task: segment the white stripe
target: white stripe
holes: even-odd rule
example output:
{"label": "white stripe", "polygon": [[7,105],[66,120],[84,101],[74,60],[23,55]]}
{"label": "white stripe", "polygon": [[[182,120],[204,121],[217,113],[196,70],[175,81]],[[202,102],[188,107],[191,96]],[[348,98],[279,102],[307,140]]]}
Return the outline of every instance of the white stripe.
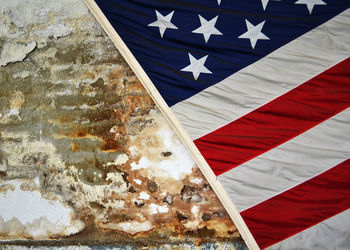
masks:
{"label": "white stripe", "polygon": [[271,246],[266,249],[270,250],[308,250],[312,249],[323,250],[350,250],[350,211],[349,209],[322,222],[295,235]]}
{"label": "white stripe", "polygon": [[343,60],[349,57],[350,47],[350,8],[334,18],[286,45],[273,52],[264,58],[232,75],[224,80],[181,102],[171,107],[182,124],[193,140],[201,137],[233,121],[307,81]]}
{"label": "white stripe", "polygon": [[302,134],[283,144],[219,176],[219,180],[237,208],[241,212],[255,205],[281,193],[299,184],[304,182],[317,175],[350,158],[350,108],[335,116]]}

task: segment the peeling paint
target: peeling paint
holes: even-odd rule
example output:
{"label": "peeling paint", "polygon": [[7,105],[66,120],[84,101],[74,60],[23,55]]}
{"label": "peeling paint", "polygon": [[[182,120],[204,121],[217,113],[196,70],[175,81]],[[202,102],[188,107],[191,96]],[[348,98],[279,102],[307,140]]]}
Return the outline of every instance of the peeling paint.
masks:
{"label": "peeling paint", "polygon": [[145,232],[149,231],[155,227],[148,221],[143,222],[135,221],[129,221],[127,222],[123,222],[115,224],[109,224],[108,227],[110,229],[117,230],[123,232],[125,232],[129,234],[134,235],[141,232]]}
{"label": "peeling paint", "polygon": [[36,42],[35,41],[31,41],[31,42],[26,44],[14,43],[8,42],[10,43],[5,43],[5,44],[2,49],[0,56],[0,66],[4,66],[8,64],[8,63],[21,61],[25,59],[29,53],[33,51],[34,50],[36,46]]}
{"label": "peeling paint", "polygon": [[11,76],[14,78],[23,78],[23,79],[28,77],[30,76],[30,72],[25,70],[26,71],[21,71],[16,73]]}
{"label": "peeling paint", "polygon": [[[189,154],[166,122],[165,119],[153,110],[150,114],[156,125],[145,128],[137,135],[132,138],[130,145],[134,156],[142,155],[138,163],[131,163],[131,170],[143,169],[155,176],[172,178],[175,180],[179,180],[187,174],[190,174],[195,163]],[[161,158],[164,149],[171,149],[172,154],[171,158]],[[148,136],[153,133],[153,137]]]}
{"label": "peeling paint", "polygon": [[0,235],[8,235],[14,237],[22,234],[29,238],[46,238],[50,235],[62,235],[60,236],[70,235],[78,232],[84,228],[84,223],[78,220],[74,220],[72,217],[73,209],[64,207],[60,202],[45,199],[41,196],[40,192],[36,190],[23,190],[22,185],[26,182],[13,180],[2,183],[12,185],[11,191],[0,194],[0,209],[1,213],[0,218]]}
{"label": "peeling paint", "polygon": [[149,200],[150,196],[151,195],[149,195],[145,192],[141,192],[138,197],[139,199],[148,200]]}
{"label": "peeling paint", "polygon": [[166,213],[170,210],[169,209],[166,205],[161,206],[156,204],[151,204],[149,205],[151,213],[152,214],[162,213]]}
{"label": "peeling paint", "polygon": [[60,37],[66,36],[73,32],[74,30],[74,28],[73,27],[65,26],[66,25],[59,23],[55,23],[57,24],[52,24],[48,26],[43,30],[40,30],[34,33],[35,35],[39,36],[43,36],[52,37],[55,39],[59,38]]}
{"label": "peeling paint", "polygon": [[203,181],[203,179],[199,178],[193,178],[195,179],[191,179],[190,182],[195,184],[199,184],[198,185],[202,183]]}
{"label": "peeling paint", "polygon": [[128,155],[126,154],[119,154],[113,162],[108,162],[106,165],[108,166],[115,165],[119,166],[117,165],[122,165],[126,163],[129,159]]}
{"label": "peeling paint", "polygon": [[[205,241],[241,241],[240,235],[202,174],[136,77],[81,0],[44,1],[38,0],[3,0],[0,9],[0,43],[1,47],[0,98],[0,241],[31,239],[35,241],[56,239],[49,244],[60,244],[66,242],[101,244],[108,242],[127,244],[131,243],[152,247],[157,244],[190,242],[199,244]],[[38,209],[28,217],[27,215],[7,214],[14,205],[10,202],[14,194],[26,196],[23,201],[48,204],[45,210]],[[67,213],[58,222],[54,216],[58,208]],[[2,56],[7,47],[18,46],[22,48]],[[27,213],[36,209],[32,203]]]}
{"label": "peeling paint", "polygon": [[133,179],[133,180],[136,184],[141,185],[142,183],[142,181],[138,179]]}

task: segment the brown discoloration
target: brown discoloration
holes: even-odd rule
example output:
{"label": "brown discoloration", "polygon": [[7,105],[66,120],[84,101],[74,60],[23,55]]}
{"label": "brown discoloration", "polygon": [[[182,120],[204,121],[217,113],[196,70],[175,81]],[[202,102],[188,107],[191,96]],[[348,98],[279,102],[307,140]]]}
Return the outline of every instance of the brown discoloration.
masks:
{"label": "brown discoloration", "polygon": [[202,218],[203,221],[209,221],[211,219],[211,215],[208,213],[204,213],[201,218]]}
{"label": "brown discoloration", "polygon": [[102,147],[101,149],[104,151],[120,151],[121,147],[120,149],[120,145],[119,143],[115,141],[114,137],[106,137],[102,139],[106,142],[105,143]]}
{"label": "brown discoloration", "polygon": [[158,186],[156,182],[152,181],[151,181],[147,183],[147,189],[152,193],[157,192],[158,190]]}
{"label": "brown discoloration", "polygon": [[166,157],[168,157],[172,155],[172,153],[168,151],[167,152],[163,152],[162,151],[161,156]]}
{"label": "brown discoloration", "polygon": [[191,202],[195,202],[197,203],[202,201],[203,199],[201,195],[199,194],[198,190],[193,187],[185,185],[181,191],[181,196],[182,200],[183,200],[188,203]]}
{"label": "brown discoloration", "polygon": [[95,78],[95,74],[91,71],[87,71],[89,72],[86,72],[86,78],[91,80]]}
{"label": "brown discoloration", "polygon": [[10,96],[9,103],[9,107],[12,109],[20,109],[22,106],[25,100],[25,97],[21,91],[13,91]]}
{"label": "brown discoloration", "polygon": [[111,70],[109,76],[108,74],[108,79],[111,80],[121,81],[121,83],[124,79],[125,75],[125,69],[122,67],[116,67]]}
{"label": "brown discoloration", "polygon": [[72,151],[75,152],[79,151],[79,144],[75,142],[72,142]]}
{"label": "brown discoloration", "polygon": [[5,193],[9,191],[10,189],[10,191],[14,191],[15,189],[15,187],[13,185],[9,184],[0,184],[0,193]]}
{"label": "brown discoloration", "polygon": [[216,220],[218,219],[208,221],[207,224],[207,228],[212,229],[210,230],[215,230],[217,236],[222,237],[239,237],[239,233],[236,227],[235,227],[230,219],[226,217],[225,219],[221,220]]}
{"label": "brown discoloration", "polygon": [[4,171],[0,171],[0,182],[4,176],[5,178],[7,174],[5,171]]}
{"label": "brown discoloration", "polygon": [[176,212],[177,216],[177,217],[180,222],[184,220],[186,220],[190,217],[187,215],[185,215],[178,211]]}

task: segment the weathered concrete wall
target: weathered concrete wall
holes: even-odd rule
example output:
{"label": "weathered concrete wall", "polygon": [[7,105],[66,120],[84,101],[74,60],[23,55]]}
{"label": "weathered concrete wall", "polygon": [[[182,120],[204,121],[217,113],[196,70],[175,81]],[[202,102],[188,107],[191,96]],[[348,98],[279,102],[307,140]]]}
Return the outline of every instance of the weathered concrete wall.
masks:
{"label": "weathered concrete wall", "polygon": [[[164,243],[215,241],[241,241],[239,234],[215,195],[185,149],[157,109],[151,99],[106,35],[81,1],[0,0],[0,236],[2,240],[34,239],[39,240],[60,239],[59,244],[68,244],[75,242],[94,244],[120,242],[146,245]],[[60,211],[63,225],[56,221],[51,209]],[[39,205],[47,208],[34,217]],[[24,197],[19,201],[15,201],[16,197]]]}

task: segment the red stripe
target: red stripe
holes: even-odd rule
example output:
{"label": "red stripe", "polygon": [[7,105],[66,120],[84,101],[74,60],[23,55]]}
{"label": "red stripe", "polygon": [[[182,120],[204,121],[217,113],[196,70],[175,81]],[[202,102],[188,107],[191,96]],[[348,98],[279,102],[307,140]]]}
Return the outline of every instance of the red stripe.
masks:
{"label": "red stripe", "polygon": [[279,195],[269,199],[257,205],[242,212],[241,214],[254,237],[261,248],[267,247],[308,228],[341,212],[350,208],[350,158],[335,167]]}
{"label": "red stripe", "polygon": [[340,63],[305,83],[274,100],[231,123],[196,140],[195,143],[215,173],[219,175],[265,152],[289,140],[340,112],[350,106],[350,58],[349,58]]}

